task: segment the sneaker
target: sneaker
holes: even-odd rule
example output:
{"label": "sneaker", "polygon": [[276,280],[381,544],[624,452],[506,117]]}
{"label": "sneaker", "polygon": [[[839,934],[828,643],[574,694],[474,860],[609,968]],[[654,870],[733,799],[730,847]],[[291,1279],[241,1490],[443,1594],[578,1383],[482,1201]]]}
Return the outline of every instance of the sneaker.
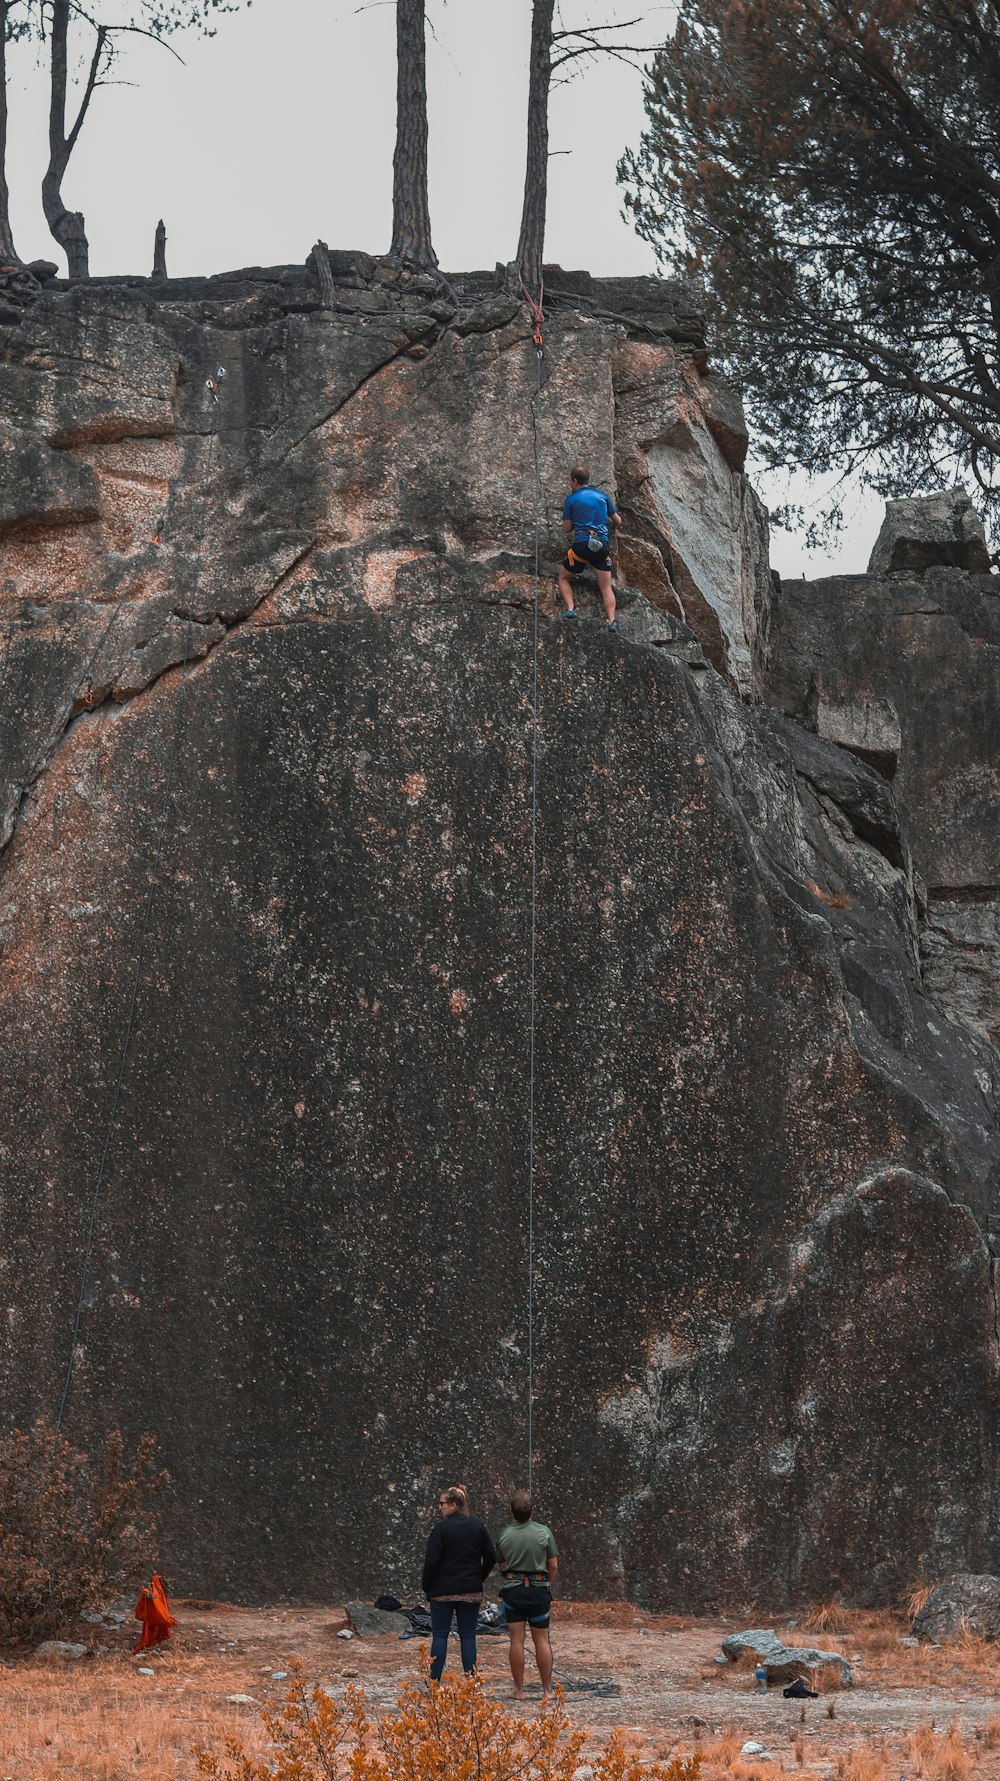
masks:
{"label": "sneaker", "polygon": [[617,634],[618,630],[616,620],[608,621],[607,628],[608,632]]}
{"label": "sneaker", "polygon": [[575,608],[564,609],[560,616],[562,620],[577,618],[578,615],[576,609]]}

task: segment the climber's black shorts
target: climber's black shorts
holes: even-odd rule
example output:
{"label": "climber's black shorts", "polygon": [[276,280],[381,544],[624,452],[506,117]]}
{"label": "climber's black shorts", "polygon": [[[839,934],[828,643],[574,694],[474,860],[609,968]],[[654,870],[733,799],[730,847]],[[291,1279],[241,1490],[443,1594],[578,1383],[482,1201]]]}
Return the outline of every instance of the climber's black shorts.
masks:
{"label": "climber's black shorts", "polygon": [[551,1596],[548,1587],[532,1584],[507,1585],[501,1592],[501,1607],[507,1624],[527,1621],[530,1626],[538,1628],[548,1628],[551,1609]]}
{"label": "climber's black shorts", "polygon": [[588,568],[611,572],[613,565],[609,544],[601,544],[598,549],[593,550],[583,542],[574,542],[568,549],[563,566],[573,575],[580,574]]}

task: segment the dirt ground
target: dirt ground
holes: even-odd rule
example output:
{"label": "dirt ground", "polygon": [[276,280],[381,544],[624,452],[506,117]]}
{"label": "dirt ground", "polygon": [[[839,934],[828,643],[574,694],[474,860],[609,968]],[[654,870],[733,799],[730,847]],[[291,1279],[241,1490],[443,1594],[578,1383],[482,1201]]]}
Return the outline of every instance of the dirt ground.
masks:
{"label": "dirt ground", "polygon": [[[652,1617],[626,1606],[559,1603],[552,1621],[557,1680],[566,1688],[565,1709],[595,1750],[615,1725],[649,1758],[702,1751],[704,1781],[762,1781],[782,1772],[855,1781],[955,1781],[1000,1776],[1000,1663],[993,1647],[967,1637],[951,1648],[908,1647],[906,1620],[889,1614],[839,1613],[839,1623],[817,1626],[758,1616],[737,1622]],[[337,1693],[348,1681],[363,1687],[372,1706],[387,1708],[420,1664],[421,1641],[390,1637],[341,1639],[342,1608],[252,1610],[190,1602],[173,1605],[180,1625],[168,1646],[133,1657],[134,1624],[86,1629],[94,1652],[73,1662],[27,1654],[0,1665],[0,1781],[29,1781],[58,1776],[61,1781],[177,1781],[195,1775],[194,1745],[220,1749],[226,1736],[237,1734],[251,1752],[267,1750],[259,1709],[283,1699],[289,1662],[299,1659],[307,1676]],[[786,1701],[779,1690],[757,1692],[751,1663],[718,1664],[722,1636],[747,1625],[774,1626],[780,1635],[839,1650],[856,1664],[857,1685],[847,1691],[828,1684],[816,1701]],[[506,1697],[510,1689],[504,1635],[480,1638],[480,1666],[488,1689]],[[572,1687],[586,1681],[612,1682],[619,1692],[595,1695]],[[529,1669],[529,1700],[517,1712],[537,1712],[538,1682]],[[750,1739],[762,1745],[766,1755],[741,1752]],[[449,1665],[459,1663],[453,1639]]]}

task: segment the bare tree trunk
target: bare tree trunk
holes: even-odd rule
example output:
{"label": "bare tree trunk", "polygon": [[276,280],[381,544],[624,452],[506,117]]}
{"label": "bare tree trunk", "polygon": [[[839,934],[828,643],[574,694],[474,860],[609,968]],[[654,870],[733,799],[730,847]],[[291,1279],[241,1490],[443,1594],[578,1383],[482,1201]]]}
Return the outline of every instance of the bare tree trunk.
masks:
{"label": "bare tree trunk", "polygon": [[554,0],[533,0],[531,49],[530,53],[526,171],[520,235],[517,253],[517,264],[521,279],[532,297],[537,298],[541,287],[547,196],[548,159],[548,103],[551,78]]}
{"label": "bare tree trunk", "polygon": [[167,275],[166,256],[166,233],[164,221],[160,219],[155,230],[154,241],[154,259],[151,277],[155,279],[166,279]]}
{"label": "bare tree trunk", "polygon": [[20,261],[14,245],[9,216],[9,194],[6,176],[6,162],[8,121],[6,50],[7,43],[8,17],[10,10],[9,0],[0,0],[0,263],[19,265]]}
{"label": "bare tree trunk", "polygon": [[390,255],[413,267],[427,271],[437,270],[438,262],[432,246],[428,199],[427,170],[428,123],[427,118],[425,24],[425,0],[397,0],[397,132],[394,158],[393,231]]}
{"label": "bare tree trunk", "polygon": [[61,191],[63,177],[84,120],[99,74],[108,36],[108,27],[98,26],[96,45],[78,115],[68,136],[66,132],[66,105],[68,70],[68,35],[71,0],[51,0],[50,112],[49,117],[49,162],[42,184],[43,209],[50,231],[67,255],[69,278],[86,280],[89,276],[89,249],[82,212],[69,212],[63,201]]}

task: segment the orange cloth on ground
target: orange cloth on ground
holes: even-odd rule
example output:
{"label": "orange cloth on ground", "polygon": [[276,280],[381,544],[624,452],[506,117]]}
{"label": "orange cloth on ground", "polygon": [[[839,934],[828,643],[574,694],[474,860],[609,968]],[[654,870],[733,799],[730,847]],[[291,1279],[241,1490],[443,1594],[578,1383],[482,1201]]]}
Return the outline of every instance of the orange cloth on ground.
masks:
{"label": "orange cloth on ground", "polygon": [[133,1616],[144,1624],[139,1642],[132,1650],[138,1651],[157,1644],[169,1638],[171,1628],[178,1623],[170,1612],[160,1575],[153,1575],[150,1588],[142,1588]]}

